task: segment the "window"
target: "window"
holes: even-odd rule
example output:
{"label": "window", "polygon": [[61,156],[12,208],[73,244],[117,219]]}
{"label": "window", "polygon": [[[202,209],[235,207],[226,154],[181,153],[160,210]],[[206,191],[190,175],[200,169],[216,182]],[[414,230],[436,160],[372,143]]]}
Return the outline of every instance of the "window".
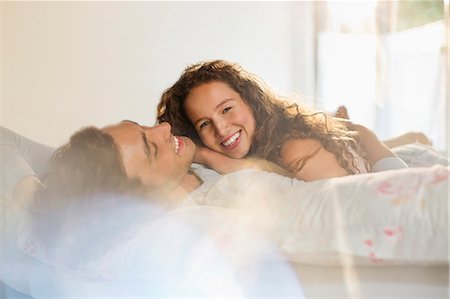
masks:
{"label": "window", "polygon": [[317,36],[317,78],[316,87],[320,106],[328,112],[343,104],[348,107],[351,119],[375,130],[381,138],[388,138],[409,131],[422,131],[433,140],[435,147],[443,151],[447,150],[448,130],[448,48],[446,36],[448,35],[448,1],[325,1],[317,4],[318,31]]}

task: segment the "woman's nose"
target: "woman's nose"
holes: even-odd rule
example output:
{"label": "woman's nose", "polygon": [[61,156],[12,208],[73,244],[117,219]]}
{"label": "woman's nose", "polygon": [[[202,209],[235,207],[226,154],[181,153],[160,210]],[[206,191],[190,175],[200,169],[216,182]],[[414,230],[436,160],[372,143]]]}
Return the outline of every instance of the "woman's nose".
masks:
{"label": "woman's nose", "polygon": [[217,135],[220,136],[226,136],[226,135],[228,131],[228,126],[229,128],[228,122],[221,120],[215,122],[215,130]]}

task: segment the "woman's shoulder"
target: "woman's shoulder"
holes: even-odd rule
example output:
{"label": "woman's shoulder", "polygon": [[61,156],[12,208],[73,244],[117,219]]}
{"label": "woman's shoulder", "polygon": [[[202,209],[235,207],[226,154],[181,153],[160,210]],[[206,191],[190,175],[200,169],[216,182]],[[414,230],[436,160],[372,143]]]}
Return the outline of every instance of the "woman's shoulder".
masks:
{"label": "woman's shoulder", "polygon": [[281,163],[294,174],[295,177],[302,180],[309,181],[331,177],[343,176],[348,174],[345,169],[342,168],[337,160],[335,155],[323,147],[319,140],[308,138],[303,139],[291,139],[285,142],[280,150],[280,155]]}
{"label": "woman's shoulder", "polygon": [[304,156],[313,154],[322,148],[320,141],[315,139],[309,138],[290,138],[281,144],[280,149],[280,158],[283,160],[288,158],[292,156]]}

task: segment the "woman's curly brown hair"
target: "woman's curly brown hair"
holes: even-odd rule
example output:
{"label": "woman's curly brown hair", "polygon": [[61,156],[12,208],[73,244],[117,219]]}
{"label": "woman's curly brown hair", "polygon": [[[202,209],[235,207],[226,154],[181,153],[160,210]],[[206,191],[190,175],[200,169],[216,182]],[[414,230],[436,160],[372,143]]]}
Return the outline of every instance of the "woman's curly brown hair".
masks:
{"label": "woman's curly brown hair", "polygon": [[[365,156],[359,144],[359,138],[357,133],[348,129],[345,123],[322,112],[318,112],[303,105],[293,104],[276,95],[259,77],[245,70],[238,64],[220,60],[214,60],[197,63],[186,68],[177,82],[165,91],[158,106],[158,122],[170,122],[174,134],[188,136],[197,143],[201,144],[200,138],[185,112],[184,103],[192,89],[206,83],[217,81],[225,83],[237,92],[251,109],[256,123],[256,129],[249,154],[261,158],[266,159],[284,167],[281,162],[279,152],[281,144],[290,139],[303,139],[310,138],[319,141],[324,148],[335,155],[340,165],[351,174],[359,172],[354,152]],[[289,171],[296,172],[300,170],[308,158],[291,165]]]}

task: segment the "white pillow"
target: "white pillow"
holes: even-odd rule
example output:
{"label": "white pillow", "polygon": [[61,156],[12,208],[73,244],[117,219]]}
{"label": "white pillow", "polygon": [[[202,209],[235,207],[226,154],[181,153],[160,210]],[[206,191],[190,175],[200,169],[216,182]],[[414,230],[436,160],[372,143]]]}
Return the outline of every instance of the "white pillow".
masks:
{"label": "white pillow", "polygon": [[439,164],[447,166],[450,165],[450,160],[430,146],[424,144],[418,143],[412,143],[392,148],[392,151],[404,161],[410,167],[427,167]]}

